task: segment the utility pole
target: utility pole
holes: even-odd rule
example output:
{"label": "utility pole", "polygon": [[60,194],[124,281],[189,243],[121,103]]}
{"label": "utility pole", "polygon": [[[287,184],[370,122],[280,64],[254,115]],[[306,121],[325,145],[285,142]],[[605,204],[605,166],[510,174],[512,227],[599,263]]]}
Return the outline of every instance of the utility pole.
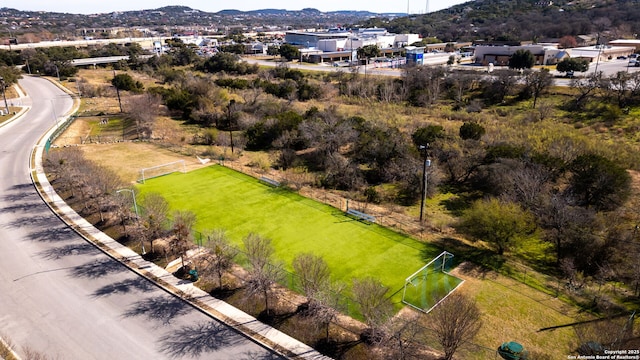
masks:
{"label": "utility pole", "polygon": [[[117,97],[119,105],[120,113],[123,113],[123,110],[121,100],[120,94],[118,86],[115,86],[117,95]],[[115,80],[116,73],[115,69],[114,71],[113,69],[114,78]]]}
{"label": "utility pole", "polygon": [[423,151],[424,159],[423,163],[422,190],[421,198],[420,213],[419,220],[422,224],[424,215],[424,204],[426,199],[427,189],[427,167],[430,167],[432,160],[426,159],[427,151],[429,144],[419,146],[419,149]]}
{"label": "utility pole", "polygon": [[6,87],[6,84],[3,77],[0,76],[0,87],[2,88],[2,92],[5,108],[7,116],[9,113],[9,108],[7,103],[5,91]]}

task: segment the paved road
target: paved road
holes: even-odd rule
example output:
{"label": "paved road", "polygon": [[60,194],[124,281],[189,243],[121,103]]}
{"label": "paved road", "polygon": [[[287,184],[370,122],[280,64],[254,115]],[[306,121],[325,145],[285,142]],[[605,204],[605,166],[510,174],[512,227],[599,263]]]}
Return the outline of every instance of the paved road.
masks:
{"label": "paved road", "polygon": [[30,152],[38,137],[46,131],[57,118],[72,107],[71,99],[47,81],[39,78],[25,78],[20,83],[32,98],[21,101],[34,107],[22,118],[0,129],[0,264],[0,333],[15,342],[19,354],[24,354],[24,346],[57,359],[173,359],[177,358],[226,359],[274,359],[279,358],[257,344],[173,297],[105,255],[71,231],[49,209],[36,193],[29,176],[28,161]]}

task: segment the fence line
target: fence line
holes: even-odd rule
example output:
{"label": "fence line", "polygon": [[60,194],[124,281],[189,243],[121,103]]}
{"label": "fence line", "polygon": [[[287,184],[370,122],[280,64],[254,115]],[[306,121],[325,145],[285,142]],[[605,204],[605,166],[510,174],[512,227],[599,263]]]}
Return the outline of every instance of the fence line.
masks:
{"label": "fence line", "polygon": [[[296,274],[285,269],[281,266],[267,262],[267,266],[280,268],[284,278],[279,284],[301,295],[305,296],[300,285],[300,277]],[[331,292],[334,295],[343,300],[341,302],[343,308],[346,309],[346,313],[353,314],[357,309],[357,304],[355,300],[348,296],[339,293]],[[200,231],[194,231],[194,237],[198,246],[204,247],[206,243],[206,237]],[[229,247],[236,251],[241,256],[247,257],[247,253],[239,247],[229,244]],[[248,280],[237,274],[233,275],[243,281]],[[235,262],[238,263],[237,259]]]}
{"label": "fence line", "polygon": [[[314,191],[314,189],[308,186],[302,186],[297,192],[303,196],[333,207],[343,211],[347,211],[347,203],[350,208],[366,213],[375,217],[378,224],[417,238],[424,240],[427,234],[439,231],[434,228],[428,223],[420,224],[418,219],[414,219],[409,216],[398,214],[373,204],[347,198],[325,190],[321,191]],[[239,165],[231,161],[219,161],[221,165],[251,176],[258,179],[266,174],[283,184],[289,183],[287,176],[280,176],[263,171],[258,171],[251,167]]]}

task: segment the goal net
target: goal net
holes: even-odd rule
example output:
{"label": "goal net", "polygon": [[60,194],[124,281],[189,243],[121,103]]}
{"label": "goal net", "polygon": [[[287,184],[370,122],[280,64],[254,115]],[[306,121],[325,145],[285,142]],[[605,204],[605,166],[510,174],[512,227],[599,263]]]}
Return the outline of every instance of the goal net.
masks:
{"label": "goal net", "polygon": [[454,255],[445,251],[431,261],[406,279],[403,291],[403,303],[413,307],[421,311],[428,313],[443,300],[461,284],[463,280],[452,275],[448,272],[453,268],[453,259]]}
{"label": "goal net", "polygon": [[138,182],[145,184],[145,180],[169,174],[175,172],[179,172],[186,173],[186,165],[184,160],[180,160],[178,161],[164,164],[152,167],[140,169]]}

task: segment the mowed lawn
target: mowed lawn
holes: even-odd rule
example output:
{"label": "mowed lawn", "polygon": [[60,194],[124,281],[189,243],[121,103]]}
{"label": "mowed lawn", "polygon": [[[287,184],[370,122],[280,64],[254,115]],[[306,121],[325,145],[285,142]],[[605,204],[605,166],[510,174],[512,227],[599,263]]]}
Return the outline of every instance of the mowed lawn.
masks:
{"label": "mowed lawn", "polygon": [[443,299],[454,289],[461,284],[463,280],[447,273],[437,272],[431,272],[427,275],[422,275],[413,279],[410,285],[406,287],[404,295],[405,302],[422,309],[430,309]]}
{"label": "mowed lawn", "polygon": [[197,215],[196,230],[225,229],[233,242],[241,248],[243,237],[252,232],[272,239],[277,260],[284,262],[288,270],[292,270],[291,263],[296,254],[307,252],[322,256],[331,268],[333,279],[351,284],[353,279],[369,276],[375,277],[394,292],[393,302],[400,302],[405,279],[440,253],[440,249],[374,224],[366,224],[346,216],[339,210],[288,191],[268,186],[249,176],[218,165],[214,165],[184,174],[176,173],[149,180],[139,187],[142,196],[149,192],[157,192],[165,197],[173,210],[190,210]]}

